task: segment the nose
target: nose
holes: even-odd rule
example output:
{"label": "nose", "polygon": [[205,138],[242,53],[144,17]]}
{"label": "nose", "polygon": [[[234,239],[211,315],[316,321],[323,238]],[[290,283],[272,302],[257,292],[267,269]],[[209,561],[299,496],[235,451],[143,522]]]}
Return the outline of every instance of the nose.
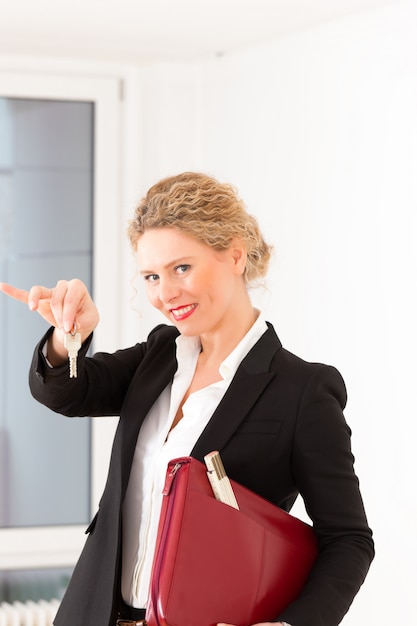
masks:
{"label": "nose", "polygon": [[164,277],[165,278],[160,277],[158,295],[160,300],[162,304],[167,305],[172,303],[180,294],[180,290],[175,280],[170,279],[172,278]]}

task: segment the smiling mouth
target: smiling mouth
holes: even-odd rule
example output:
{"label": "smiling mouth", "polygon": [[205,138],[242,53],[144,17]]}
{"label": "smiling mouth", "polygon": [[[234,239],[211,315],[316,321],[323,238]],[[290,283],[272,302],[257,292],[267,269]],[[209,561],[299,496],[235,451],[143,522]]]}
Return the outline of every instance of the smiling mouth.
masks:
{"label": "smiling mouth", "polygon": [[177,309],[171,309],[171,313],[176,321],[182,320],[185,319],[191,315],[196,308],[198,304],[192,304],[186,306],[175,308]]}

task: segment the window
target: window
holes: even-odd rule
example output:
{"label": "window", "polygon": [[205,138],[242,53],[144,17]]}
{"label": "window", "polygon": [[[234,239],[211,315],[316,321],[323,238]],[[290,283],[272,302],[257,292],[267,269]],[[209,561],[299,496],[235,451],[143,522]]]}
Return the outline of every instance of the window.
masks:
{"label": "window", "polygon": [[[124,231],[118,214],[119,176],[119,83],[117,79],[0,74],[0,279],[26,288],[35,283],[54,284],[58,278],[80,277],[91,286],[98,306],[107,312],[95,336],[95,349],[105,349],[117,345],[118,311],[114,290],[118,283],[118,248],[115,241],[117,233]],[[97,507],[107,471],[107,459],[114,428],[114,420],[71,420],[54,415],[33,401],[27,388],[27,371],[33,346],[47,327],[40,317],[2,296],[0,304],[1,343],[0,376],[0,572],[9,585],[19,577],[19,571],[55,568],[61,578],[74,565],[85,539],[84,532],[86,524]]]}
{"label": "window", "polygon": [[[92,290],[93,164],[93,144],[94,104],[89,102],[75,102],[0,98],[0,126],[6,139],[0,145],[0,229],[3,241],[0,253],[0,271],[4,281],[28,289],[32,284],[55,285],[59,278],[80,277]],[[1,325],[7,332],[0,334],[0,356],[3,372],[0,383],[0,459],[1,470],[0,493],[0,527],[19,527],[87,523],[90,512],[90,425],[89,420],[62,420],[31,398],[27,383],[27,373],[33,347],[47,326],[43,320],[16,301],[2,296],[0,307]]]}

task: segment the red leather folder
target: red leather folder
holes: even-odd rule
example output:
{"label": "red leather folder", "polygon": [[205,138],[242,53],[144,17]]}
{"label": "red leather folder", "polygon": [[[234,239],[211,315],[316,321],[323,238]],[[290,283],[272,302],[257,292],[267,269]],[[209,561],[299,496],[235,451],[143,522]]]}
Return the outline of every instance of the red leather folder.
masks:
{"label": "red leather folder", "polygon": [[280,612],[298,596],[317,557],[317,540],[311,527],[234,481],[230,481],[239,505],[239,510],[216,500],[207,477],[205,465],[189,456],[171,460],[168,466],[156,546],[146,617],[148,626],[213,626],[219,622],[243,626],[276,619]]}

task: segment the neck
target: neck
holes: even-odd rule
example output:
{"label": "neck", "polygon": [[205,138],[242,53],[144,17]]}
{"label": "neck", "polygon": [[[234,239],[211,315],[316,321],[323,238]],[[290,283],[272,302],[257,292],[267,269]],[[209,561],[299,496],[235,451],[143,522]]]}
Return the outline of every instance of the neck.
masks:
{"label": "neck", "polygon": [[226,325],[218,332],[206,335],[200,336],[202,349],[200,359],[205,362],[211,362],[220,364],[233,350],[239,343],[253,325],[257,318],[259,313],[252,305],[248,296],[248,306],[239,309],[238,314],[232,317],[231,323]]}

